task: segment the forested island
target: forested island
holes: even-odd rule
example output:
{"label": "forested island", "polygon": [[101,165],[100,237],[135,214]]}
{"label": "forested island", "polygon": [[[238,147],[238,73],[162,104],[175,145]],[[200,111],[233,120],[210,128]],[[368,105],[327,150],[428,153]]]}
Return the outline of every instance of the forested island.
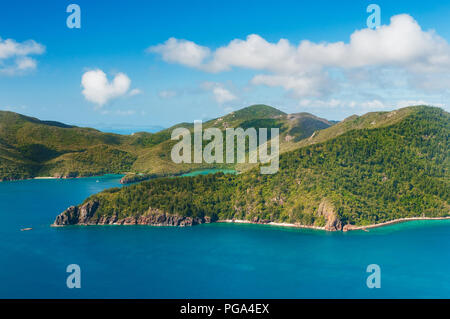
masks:
{"label": "forested island", "polygon": [[[450,118],[448,113],[439,108],[424,106],[414,106],[390,112],[374,112],[361,116],[353,116],[336,124],[328,122],[325,128],[313,130],[311,135],[286,138],[291,135],[284,131],[279,173],[271,175],[261,175],[257,166],[248,168],[238,175],[219,174],[190,177],[166,178],[156,178],[126,187],[109,189],[88,198],[80,205],[70,207],[56,218],[53,226],[110,224],[133,225],[138,224],[168,226],[184,226],[221,221],[242,221],[255,223],[306,226],[333,231],[380,224],[399,219],[412,218],[442,218],[450,216],[449,193],[450,186],[449,169],[450,165],[449,148]],[[272,114],[266,118],[274,123],[279,120],[289,121],[289,115]]]}

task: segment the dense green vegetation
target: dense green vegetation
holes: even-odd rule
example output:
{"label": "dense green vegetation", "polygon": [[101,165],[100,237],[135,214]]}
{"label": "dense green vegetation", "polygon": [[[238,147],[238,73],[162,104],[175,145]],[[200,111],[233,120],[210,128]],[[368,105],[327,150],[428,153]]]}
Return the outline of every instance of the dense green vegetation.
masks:
{"label": "dense green vegetation", "polygon": [[[177,174],[198,169],[217,168],[234,168],[234,165],[220,164],[188,164],[178,165],[172,162],[170,155],[171,149],[176,142],[171,140],[171,134],[174,128],[181,127],[193,130],[193,123],[182,123],[154,134],[143,132],[136,133],[128,136],[101,132],[90,128],[82,128],[51,121],[43,121],[11,112],[0,111],[0,180],[21,179],[39,176],[67,176],[72,177],[111,173],[133,173],[163,176]],[[314,131],[332,125],[325,120],[316,118],[310,114],[305,115],[313,120],[307,126],[288,119],[289,115],[269,106],[261,105],[254,105],[204,123],[203,128],[217,127],[223,130],[229,127],[280,127],[282,133],[294,128],[296,136],[310,136]]]}
{"label": "dense green vegetation", "polygon": [[100,204],[93,219],[97,219],[101,216],[116,214],[120,217],[144,215],[150,208],[159,209],[171,214],[196,217],[209,216],[213,219],[243,219],[255,221],[271,221],[297,223],[308,225],[325,226],[330,214],[340,220],[342,224],[366,225],[404,217],[433,216],[448,216],[450,209],[450,159],[449,154],[450,114],[438,108],[426,107],[411,107],[388,113],[371,113],[362,117],[354,117],[342,125],[352,128],[346,131],[338,127],[335,134],[325,132],[332,137],[322,142],[308,143],[297,149],[280,155],[280,171],[273,175],[261,175],[258,167],[237,176],[220,174],[172,179],[161,178],[122,188],[111,189],[89,197],[86,202],[98,200]]}

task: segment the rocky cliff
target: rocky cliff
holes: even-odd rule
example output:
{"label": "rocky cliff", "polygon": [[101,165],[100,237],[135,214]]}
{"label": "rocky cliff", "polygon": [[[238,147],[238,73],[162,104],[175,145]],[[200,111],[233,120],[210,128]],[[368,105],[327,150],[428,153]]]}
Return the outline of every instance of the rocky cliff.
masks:
{"label": "rocky cliff", "polygon": [[[78,206],[72,206],[68,208],[63,212],[57,216],[52,226],[85,225],[141,225],[164,226],[175,226],[182,227],[214,222],[210,217],[206,216],[202,218],[194,217],[182,216],[175,214],[168,214],[158,209],[150,209],[144,214],[119,218],[117,214],[107,215],[102,215],[96,214],[100,204],[98,200],[93,200]],[[343,231],[351,230],[343,226],[337,215],[333,206],[328,201],[323,200],[318,209],[318,215],[325,217],[326,222],[324,229],[328,231]],[[259,217],[255,217],[251,220],[247,220],[248,223],[259,224],[271,224],[271,220],[260,219]]]}
{"label": "rocky cliff", "polygon": [[183,216],[172,214],[168,214],[156,209],[149,209],[145,214],[120,218],[115,214],[108,216],[98,216],[95,214],[99,206],[99,201],[91,201],[79,206],[71,206],[59,215],[56,218],[52,226],[81,225],[142,225],[165,226],[191,226],[211,222],[210,218],[206,216],[203,218]]}
{"label": "rocky cliff", "polygon": [[322,200],[318,208],[318,213],[317,211],[318,216],[324,216],[326,221],[325,228],[325,230],[330,231],[338,231],[343,230],[343,226],[341,221],[338,217],[336,211],[335,213],[335,208],[330,202],[326,200]]}

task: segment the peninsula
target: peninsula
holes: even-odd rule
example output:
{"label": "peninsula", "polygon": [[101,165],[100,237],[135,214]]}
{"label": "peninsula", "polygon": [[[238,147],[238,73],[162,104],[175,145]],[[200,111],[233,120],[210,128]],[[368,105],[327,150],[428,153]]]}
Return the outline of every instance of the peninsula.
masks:
{"label": "peninsula", "polygon": [[449,200],[450,196],[449,156],[450,114],[439,108],[424,106],[413,106],[390,112],[373,112],[360,117],[353,116],[339,123],[315,132],[310,136],[290,144],[280,156],[280,171],[272,175],[261,175],[257,166],[237,175],[217,174],[191,177],[169,178],[157,178],[126,187],[109,189],[88,198],[80,205],[70,207],[56,218],[54,225],[99,225],[114,224],[127,225],[188,226],[205,223],[237,220],[255,223],[317,228],[331,231],[359,229],[417,218],[447,218],[450,214]]}

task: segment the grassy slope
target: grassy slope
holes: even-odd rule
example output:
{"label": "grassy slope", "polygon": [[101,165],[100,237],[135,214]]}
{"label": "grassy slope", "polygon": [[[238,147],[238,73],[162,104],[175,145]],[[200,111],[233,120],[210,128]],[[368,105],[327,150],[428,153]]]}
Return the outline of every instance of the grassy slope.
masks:
{"label": "grassy slope", "polygon": [[[193,135],[193,124],[189,123],[182,123],[158,133],[165,136],[165,140],[154,147],[143,150],[139,155],[138,159],[133,166],[133,170],[150,174],[163,174],[185,172],[198,169],[217,168],[234,168],[235,165],[230,165],[225,163],[221,164],[209,164],[205,163],[199,164],[177,164],[173,163],[170,157],[171,148],[178,142],[170,140],[171,132],[177,127],[183,127],[189,129]],[[211,120],[203,123],[202,128],[204,129],[216,127],[223,131],[227,128],[243,127],[241,128],[253,127],[258,128],[263,122],[266,128],[269,125],[280,125],[275,121],[282,121],[281,117],[285,116],[286,114],[272,107],[265,105],[253,105],[216,119]]]}
{"label": "grassy slope", "polygon": [[104,133],[93,129],[75,127],[56,122],[42,121],[11,112],[0,112],[0,178],[9,179],[17,179],[37,176],[60,175],[87,175],[110,172],[114,173],[124,169],[129,169],[134,161],[136,148],[132,145],[133,137]]}
{"label": "grassy slope", "polygon": [[214,219],[238,219],[286,222],[308,225],[325,226],[331,214],[343,224],[364,225],[386,221],[401,217],[430,216],[449,216],[450,162],[449,152],[450,114],[438,108],[422,107],[411,107],[390,113],[373,113],[357,118],[350,119],[344,124],[354,128],[344,133],[338,128],[331,138],[323,142],[313,143],[282,155],[280,159],[280,171],[273,175],[260,175],[257,168],[237,176],[218,174],[211,176],[199,176],[190,178],[158,179],[119,189],[111,189],[90,197],[86,201],[99,200],[101,204],[93,219],[116,213],[121,217],[146,214],[149,207],[161,209],[168,213],[189,216],[210,216]]}
{"label": "grassy slope", "polygon": [[[19,179],[40,176],[84,176],[111,173],[124,173],[128,172],[156,174],[175,174],[205,168],[234,168],[234,165],[222,164],[186,164],[178,165],[173,163],[170,157],[171,148],[176,142],[170,140],[172,130],[177,127],[193,128],[192,123],[182,123],[170,128],[154,134],[142,132],[129,136],[100,132],[94,129],[71,126],[56,122],[43,121],[11,112],[0,111],[0,179]],[[204,123],[203,128],[218,127],[223,130],[228,127],[280,127],[284,135],[293,134],[295,138],[310,135],[313,131],[331,125],[324,119],[313,119],[312,115],[305,116],[310,120],[307,124],[299,120],[288,119],[288,115],[272,107],[263,105],[254,105]]]}

